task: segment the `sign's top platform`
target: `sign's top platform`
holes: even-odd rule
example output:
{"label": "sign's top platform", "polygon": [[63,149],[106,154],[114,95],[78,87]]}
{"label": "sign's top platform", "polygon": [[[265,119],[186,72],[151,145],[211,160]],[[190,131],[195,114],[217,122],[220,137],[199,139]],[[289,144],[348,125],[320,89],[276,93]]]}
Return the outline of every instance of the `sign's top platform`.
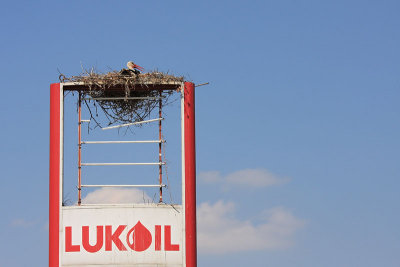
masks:
{"label": "sign's top platform", "polygon": [[67,77],[61,74],[59,78],[65,90],[76,91],[85,91],[101,89],[107,91],[119,91],[134,90],[138,91],[165,90],[176,90],[184,84],[185,80],[184,76],[177,76],[167,73],[157,71],[153,71],[146,73],[137,73],[124,69],[118,72],[114,71],[103,74],[92,71],[76,76]]}
{"label": "sign's top platform", "polygon": [[[140,83],[129,85],[130,89],[137,91],[168,90],[176,90],[182,86],[183,82],[173,82],[153,83],[149,82],[147,83]],[[94,89],[92,88],[101,88],[101,84],[98,85],[94,84],[89,85],[83,82],[66,82],[61,84],[63,85],[63,89],[67,91],[89,91]],[[127,85],[123,84],[116,84],[108,86],[105,90],[110,91],[125,91]]]}

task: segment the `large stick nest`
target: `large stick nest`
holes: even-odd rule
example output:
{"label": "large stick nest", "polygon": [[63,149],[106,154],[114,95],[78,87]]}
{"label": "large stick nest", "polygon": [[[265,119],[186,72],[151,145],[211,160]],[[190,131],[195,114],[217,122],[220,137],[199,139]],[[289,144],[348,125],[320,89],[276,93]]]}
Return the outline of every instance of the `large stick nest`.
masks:
{"label": "large stick nest", "polygon": [[[124,69],[118,72],[114,71],[105,74],[97,73],[93,69],[76,76],[66,77],[60,74],[60,82],[77,82],[85,84],[90,90],[80,91],[82,101],[87,107],[91,117],[91,121],[93,120],[97,127],[103,127],[104,122],[102,122],[98,119],[100,110],[105,114],[107,126],[117,123],[132,123],[142,121],[148,118],[154,109],[159,106],[161,100],[162,107],[172,103],[171,97],[177,91],[173,90],[155,90],[152,86],[157,85],[161,85],[157,88],[162,88],[163,84],[177,83],[178,84],[184,82],[184,77],[178,77],[170,74],[157,71],[141,74],[136,74],[129,70]],[[95,99],[97,98],[116,98],[109,100]],[[122,88],[122,90],[115,90],[115,88]],[[143,98],[141,99],[129,99],[131,98]]]}

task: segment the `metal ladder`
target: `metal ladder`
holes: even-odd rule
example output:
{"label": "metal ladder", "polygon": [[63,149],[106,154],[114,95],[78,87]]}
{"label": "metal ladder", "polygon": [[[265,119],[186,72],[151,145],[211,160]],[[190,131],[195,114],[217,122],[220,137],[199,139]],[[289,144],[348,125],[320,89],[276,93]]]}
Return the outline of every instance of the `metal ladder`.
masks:
{"label": "metal ladder", "polygon": [[[104,97],[94,98],[90,98],[90,100],[109,100],[144,99],[158,99],[159,101],[158,110],[159,118],[124,124],[101,128],[104,130],[112,129],[134,125],[153,122],[158,122],[159,134],[158,140],[145,140],[139,141],[135,140],[129,141],[82,141],[81,136],[81,131],[82,123],[87,123],[91,120],[82,120],[81,115],[82,117],[82,93],[79,91],[78,102],[78,205],[82,205],[82,188],[97,187],[121,187],[125,188],[140,187],[144,188],[147,187],[159,187],[159,203],[163,203],[163,187],[167,187],[162,182],[162,168],[166,163],[162,161],[162,144],[166,142],[162,138],[162,116],[162,92],[160,89],[158,97],[113,97],[108,98]],[[137,143],[158,143],[159,149],[159,162],[141,163],[99,163],[82,163],[82,146],[90,144],[134,144]],[[148,184],[140,185],[128,184],[124,185],[96,184],[82,184],[82,173],[81,171],[83,166],[125,166],[128,165],[159,165],[159,184]]]}

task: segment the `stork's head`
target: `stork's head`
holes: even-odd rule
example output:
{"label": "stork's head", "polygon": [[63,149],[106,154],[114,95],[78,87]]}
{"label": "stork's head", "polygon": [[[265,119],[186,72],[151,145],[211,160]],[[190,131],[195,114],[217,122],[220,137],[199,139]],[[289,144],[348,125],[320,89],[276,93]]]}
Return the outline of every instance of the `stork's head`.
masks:
{"label": "stork's head", "polygon": [[141,71],[145,70],[140,66],[133,63],[135,62],[129,61],[128,61],[127,65],[128,69],[132,70],[137,69]]}
{"label": "stork's head", "polygon": [[133,69],[135,68],[135,64],[131,61],[128,61],[127,64],[128,69],[134,70]]}

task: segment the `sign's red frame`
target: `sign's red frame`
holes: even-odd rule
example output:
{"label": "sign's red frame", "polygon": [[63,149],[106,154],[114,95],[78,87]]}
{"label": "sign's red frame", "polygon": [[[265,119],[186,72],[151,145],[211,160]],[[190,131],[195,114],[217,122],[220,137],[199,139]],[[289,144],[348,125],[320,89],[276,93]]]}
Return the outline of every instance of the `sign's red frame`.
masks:
{"label": "sign's red frame", "polygon": [[[60,213],[62,205],[62,198],[61,187],[63,162],[62,158],[63,152],[63,119],[64,83],[54,83],[50,85],[50,148],[49,171],[49,267],[61,267],[60,258]],[[185,213],[185,259],[184,266],[189,267],[197,267],[196,210],[196,168],[195,145],[195,85],[189,81],[182,84],[183,100],[183,115],[182,113],[183,132],[182,136],[183,140],[183,170],[184,179],[183,202]]]}

